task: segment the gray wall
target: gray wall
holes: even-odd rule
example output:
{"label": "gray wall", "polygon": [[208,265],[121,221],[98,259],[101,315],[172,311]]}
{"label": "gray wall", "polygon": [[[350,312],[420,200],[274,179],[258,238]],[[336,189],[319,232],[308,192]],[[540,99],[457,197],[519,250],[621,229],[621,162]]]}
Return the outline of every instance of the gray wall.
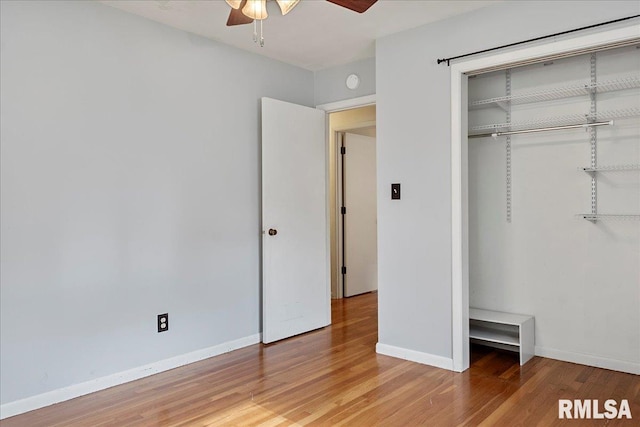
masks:
{"label": "gray wall", "polygon": [[[450,119],[450,69],[435,62],[437,58],[456,55],[639,13],[638,2],[508,2],[450,19],[379,39],[376,50],[376,79],[379,209],[378,215],[379,279],[379,343],[451,358],[451,322]],[[402,201],[389,200],[389,186],[393,181],[402,183]]]}
{"label": "gray wall", "polygon": [[[1,274],[1,402],[5,403],[259,333],[260,329],[259,248],[259,97],[267,96],[313,106],[313,73],[218,44],[93,2],[1,2],[1,7]],[[156,333],[156,314],[170,313],[170,331],[160,334]]]}
{"label": "gray wall", "polygon": [[[335,67],[329,68],[315,72],[315,105],[321,105],[327,103],[369,95],[376,94],[375,57],[365,59]],[[351,90],[346,87],[346,78],[352,73],[357,74],[360,78],[360,84],[357,89]]]}

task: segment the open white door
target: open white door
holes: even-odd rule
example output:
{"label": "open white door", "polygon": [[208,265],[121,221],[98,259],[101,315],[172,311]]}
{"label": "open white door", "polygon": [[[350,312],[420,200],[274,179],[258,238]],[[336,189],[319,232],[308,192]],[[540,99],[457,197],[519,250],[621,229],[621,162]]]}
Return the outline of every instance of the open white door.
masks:
{"label": "open white door", "polygon": [[346,133],[344,140],[345,153],[343,157],[343,171],[344,205],[346,209],[343,228],[346,272],[344,276],[344,295],[348,297],[377,290],[377,212],[376,159],[376,139],[372,137]]}
{"label": "open white door", "polygon": [[327,146],[325,136],[326,120],[324,111],[267,98],[262,98],[262,192],[263,264],[263,343],[269,343],[326,326],[330,323],[330,301],[327,205],[327,173],[326,169]]}

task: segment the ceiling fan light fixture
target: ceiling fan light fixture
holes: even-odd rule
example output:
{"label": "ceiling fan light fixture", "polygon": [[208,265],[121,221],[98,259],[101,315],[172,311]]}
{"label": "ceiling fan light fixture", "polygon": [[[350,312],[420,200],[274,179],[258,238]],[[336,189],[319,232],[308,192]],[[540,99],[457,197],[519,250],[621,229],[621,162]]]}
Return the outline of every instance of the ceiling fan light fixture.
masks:
{"label": "ceiling fan light fixture", "polygon": [[262,20],[267,19],[268,15],[266,7],[266,0],[247,0],[247,4],[243,7],[242,11],[244,15],[255,20]]}
{"label": "ceiling fan light fixture", "polygon": [[239,9],[242,2],[242,0],[226,0],[226,3],[231,7],[234,9]]}
{"label": "ceiling fan light fixture", "polygon": [[298,4],[300,0],[276,0],[281,10],[282,14],[282,15],[286,15],[288,13]]}
{"label": "ceiling fan light fixture", "polygon": [[[262,47],[264,46],[263,27],[263,22],[268,16],[266,4],[268,0],[224,0],[232,9],[227,20],[227,26],[235,26],[253,23],[253,40]],[[330,2],[359,13],[363,13],[379,0],[326,0]],[[301,0],[276,0],[283,15],[287,15]],[[258,32],[258,26],[260,31]]]}

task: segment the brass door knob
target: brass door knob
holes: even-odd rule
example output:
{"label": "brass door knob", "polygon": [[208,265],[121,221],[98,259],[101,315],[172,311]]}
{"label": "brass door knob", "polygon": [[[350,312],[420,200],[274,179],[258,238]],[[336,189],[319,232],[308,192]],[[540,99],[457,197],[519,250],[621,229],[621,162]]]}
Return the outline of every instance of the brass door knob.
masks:
{"label": "brass door knob", "polygon": [[277,234],[277,230],[275,229],[270,229],[269,228],[268,233],[271,236],[275,236]]}

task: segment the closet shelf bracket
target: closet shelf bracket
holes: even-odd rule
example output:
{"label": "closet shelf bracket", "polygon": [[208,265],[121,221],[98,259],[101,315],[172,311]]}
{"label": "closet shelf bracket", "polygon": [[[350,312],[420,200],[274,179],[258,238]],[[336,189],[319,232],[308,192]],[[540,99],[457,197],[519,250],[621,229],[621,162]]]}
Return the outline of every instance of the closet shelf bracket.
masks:
{"label": "closet shelf bracket", "polygon": [[640,164],[624,164],[620,165],[612,165],[593,167],[581,167],[577,169],[587,173],[606,172],[616,172],[635,171],[640,170]]}
{"label": "closet shelf bracket", "polygon": [[578,214],[577,216],[586,220],[593,222],[600,220],[612,220],[627,221],[631,221],[640,220],[640,214],[594,214],[589,213],[585,214]]}

